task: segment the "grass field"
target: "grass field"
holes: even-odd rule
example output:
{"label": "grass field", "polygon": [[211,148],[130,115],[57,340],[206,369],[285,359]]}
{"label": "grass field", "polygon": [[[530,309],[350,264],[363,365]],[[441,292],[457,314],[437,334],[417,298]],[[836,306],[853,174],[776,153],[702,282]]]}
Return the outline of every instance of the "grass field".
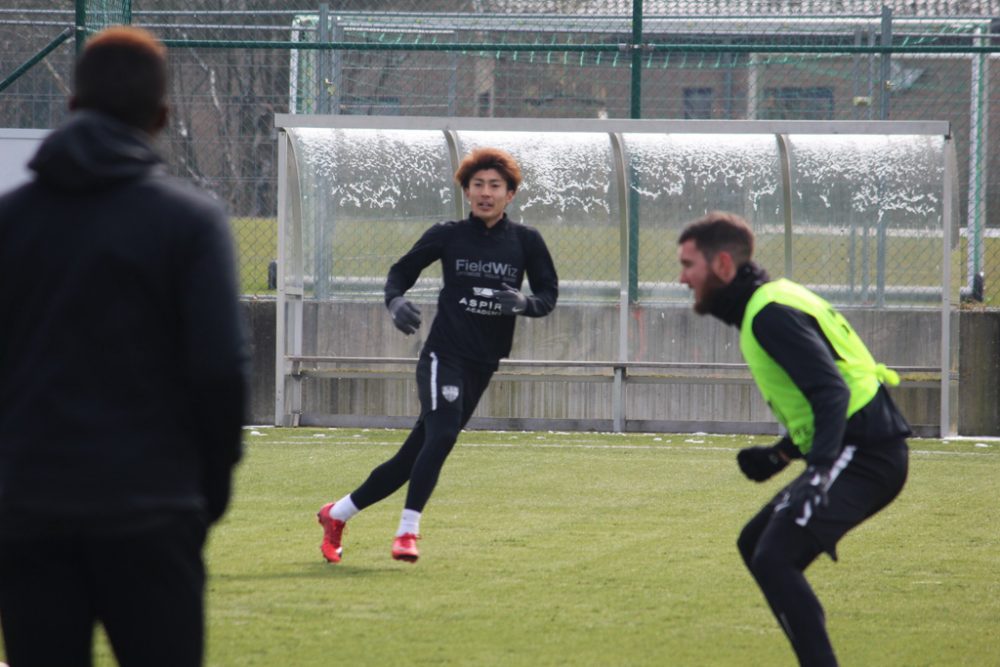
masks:
{"label": "grass field", "polygon": [[[451,456],[422,522],[421,561],[414,566],[390,560],[389,550],[402,502],[401,493],[363,512],[348,525],[343,563],[333,566],[321,560],[315,512],[323,502],[342,496],[397,447],[404,434],[397,430],[247,429],[247,455],[239,470],[233,507],[209,540],[208,666],[394,665],[794,665],[793,655],[736,553],[735,541],[741,526],[793,474],[790,470],[761,486],[741,478],[733,459],[737,448],[767,439],[738,436],[466,432]],[[807,572],[824,604],[832,639],[844,666],[1000,665],[1000,441],[914,441],[909,483],[897,502],[843,540],[838,564],[822,558]],[[97,665],[113,665],[105,645],[99,647]]]}
{"label": "grass field", "polygon": [[268,264],[277,258],[277,220],[273,218],[242,217],[232,219],[230,224],[236,247],[236,257],[241,283],[241,294],[261,294],[274,293],[274,290],[268,290]]}

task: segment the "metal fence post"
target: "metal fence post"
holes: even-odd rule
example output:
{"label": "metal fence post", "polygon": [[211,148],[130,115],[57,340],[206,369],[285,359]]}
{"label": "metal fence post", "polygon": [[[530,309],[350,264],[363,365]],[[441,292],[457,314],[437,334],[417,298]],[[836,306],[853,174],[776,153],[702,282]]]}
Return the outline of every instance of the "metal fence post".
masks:
{"label": "metal fence post", "polygon": [[881,22],[880,45],[884,49],[880,55],[880,120],[888,120],[890,115],[891,89],[891,50],[893,37],[892,32],[892,8],[883,5],[881,15]]}
{"label": "metal fence post", "polygon": [[[622,133],[610,133],[615,178],[619,185],[620,264],[621,270],[619,289],[618,348],[618,361],[627,362],[629,358],[628,343],[629,309],[632,302],[631,293],[632,260],[631,227],[638,217],[632,212],[634,205],[629,175],[630,171],[627,166]],[[615,369],[613,389],[613,431],[622,432],[625,426],[625,366]]]}
{"label": "metal fence post", "polygon": [[[976,275],[981,271],[983,251],[983,227],[987,212],[987,202],[986,193],[988,161],[986,152],[989,124],[989,90],[990,86],[989,63],[989,54],[981,52],[972,55],[969,120],[969,162],[967,222],[967,241],[968,247],[966,283],[971,289]],[[989,41],[989,27],[980,26],[977,30],[976,45],[986,45]]]}
{"label": "metal fence post", "polygon": [[86,0],[76,0],[75,5],[75,48],[77,56],[82,52],[86,37],[87,4]]}
{"label": "metal fence post", "polygon": [[[324,49],[317,53],[316,67],[317,105],[317,113],[324,114],[331,113],[328,87],[330,79],[328,54]],[[319,10],[317,40],[321,45],[330,42],[329,17],[329,3],[320,3]]]}
{"label": "metal fence post", "polygon": [[0,91],[2,91],[11,85],[25,73],[73,35],[73,29],[67,28],[46,46],[31,58],[16,69],[8,76],[0,82]]}
{"label": "metal fence post", "polygon": [[[626,177],[625,187],[629,197],[628,216],[628,243],[629,253],[628,276],[628,302],[635,303],[638,299],[638,273],[639,241],[638,196],[634,187],[632,170],[626,167]],[[643,40],[643,0],[633,0],[631,75],[631,87],[630,118],[639,120],[642,116],[641,108]]]}

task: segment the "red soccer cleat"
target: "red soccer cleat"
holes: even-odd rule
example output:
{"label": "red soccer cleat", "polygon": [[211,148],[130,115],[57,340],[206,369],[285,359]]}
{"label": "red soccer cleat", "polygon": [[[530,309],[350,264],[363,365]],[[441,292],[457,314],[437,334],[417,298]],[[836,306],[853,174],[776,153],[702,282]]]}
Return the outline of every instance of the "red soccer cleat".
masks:
{"label": "red soccer cleat", "polygon": [[411,563],[415,563],[419,557],[419,551],[415,542],[421,537],[412,533],[405,533],[396,537],[393,543],[392,552],[392,559],[399,560]]}
{"label": "red soccer cleat", "polygon": [[335,503],[328,503],[321,508],[317,515],[318,521],[323,528],[324,532],[323,539],[321,545],[321,551],[325,559],[331,563],[340,563],[342,552],[342,537],[345,526],[345,522],[330,517],[329,512]]}

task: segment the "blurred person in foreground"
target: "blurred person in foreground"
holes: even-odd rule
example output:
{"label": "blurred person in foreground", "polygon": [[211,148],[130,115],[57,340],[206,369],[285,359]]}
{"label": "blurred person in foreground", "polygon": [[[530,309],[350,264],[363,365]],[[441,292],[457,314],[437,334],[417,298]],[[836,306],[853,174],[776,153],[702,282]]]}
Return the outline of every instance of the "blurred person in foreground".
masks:
{"label": "blurred person in foreground", "polygon": [[222,517],[230,496],[232,470],[240,456],[246,388],[246,342],[239,311],[232,245],[225,211],[209,196],[166,175],[150,142],[166,123],[167,64],[165,47],[146,31],[118,26],[91,37],[76,64],[69,120],[47,137],[29,165],[35,179],[0,198],[0,414],[0,617],[8,661],[14,666],[90,665],[95,625],[101,622],[121,666],[188,666],[202,663],[204,569],[202,551],[209,525]]}
{"label": "blurred person in foreground", "polygon": [[[385,301],[395,326],[407,336],[416,332],[421,324],[421,311],[404,296],[427,266],[440,260],[444,284],[439,294],[438,309],[417,363],[416,378],[422,414],[396,455],[374,469],[364,483],[348,495],[321,508],[317,517],[324,530],[321,551],[328,562],[341,561],[344,524],[361,510],[385,498],[409,482],[404,507],[390,554],[394,559],[412,563],[418,560],[419,521],[446,459],[498,367],[499,361],[510,353],[517,316],[540,318],[552,312],[558,297],[558,277],[548,249],[538,230],[510,220],[505,211],[521,183],[521,169],[510,153],[494,148],[479,148],[466,155],[455,174],[472,211],[467,219],[434,225],[390,268],[384,290]],[[532,291],[530,296],[519,291],[526,274]]]}
{"label": "blurred person in foreground", "polygon": [[802,572],[824,551],[836,561],[836,544],[847,532],[889,504],[899,494],[907,478],[909,426],[892,401],[885,386],[898,384],[898,375],[875,360],[844,317],[820,297],[804,287],[786,279],[770,280],[766,272],[752,261],[755,237],[744,219],[730,213],[713,212],[685,226],[679,238],[680,281],[693,291],[695,312],[712,315],[739,329],[740,350],[760,391],[787,434],[773,446],[744,448],[736,456],[740,469],[750,479],[761,483],[785,468],[791,459],[804,458],[807,467],[749,521],[738,539],[739,551],[792,645],[801,665],[818,667],[838,664],[825,627],[824,611]]}

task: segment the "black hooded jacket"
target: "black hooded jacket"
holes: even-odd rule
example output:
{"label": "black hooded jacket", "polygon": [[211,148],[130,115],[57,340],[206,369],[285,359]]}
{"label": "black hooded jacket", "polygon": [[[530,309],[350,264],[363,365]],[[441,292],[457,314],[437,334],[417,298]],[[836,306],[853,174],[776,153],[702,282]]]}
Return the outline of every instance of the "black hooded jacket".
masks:
{"label": "black hooded jacket", "polygon": [[246,337],[240,319],[232,245],[225,212],[210,196],[165,175],[146,135],[102,114],[80,110],[45,140],[30,164],[36,179],[0,197],[0,531],[12,531],[25,517],[52,516],[96,526],[125,524],[152,511],[205,510],[213,520],[222,514],[228,500],[232,467],[239,458],[247,379]]}
{"label": "black hooded jacket", "polygon": [[[815,431],[812,448],[806,458],[810,464],[829,466],[836,460],[845,443],[865,447],[898,440],[910,435],[910,428],[883,386],[867,405],[845,420],[850,392],[836,365],[832,346],[826,339],[814,317],[792,307],[770,302],[759,311],[750,325],[757,340],[767,353],[782,367],[809,402],[814,415]],[[757,288],[770,280],[766,271],[751,261],[741,266],[733,280],[711,297],[710,313],[726,323],[738,328],[742,326],[747,304]],[[783,451],[793,453],[786,442]]]}

